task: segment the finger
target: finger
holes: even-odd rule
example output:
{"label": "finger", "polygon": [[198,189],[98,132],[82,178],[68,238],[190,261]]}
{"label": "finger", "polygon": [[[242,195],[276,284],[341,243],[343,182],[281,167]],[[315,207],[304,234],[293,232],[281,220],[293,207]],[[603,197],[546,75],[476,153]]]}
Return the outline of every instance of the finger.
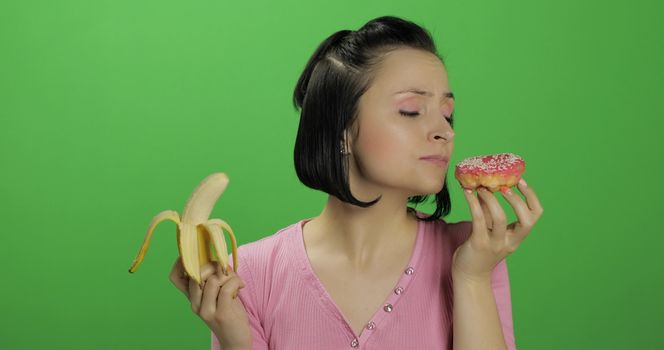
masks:
{"label": "finger", "polygon": [[504,239],[506,228],[506,216],[502,208],[494,194],[485,188],[480,188],[478,191],[479,195],[486,203],[488,207],[491,214],[492,220],[493,225],[491,234],[492,238],[502,242]]}
{"label": "finger", "polygon": [[482,209],[483,213],[487,226],[488,229],[491,230],[493,226],[490,210],[489,210],[488,206],[482,197],[478,195],[478,200]]}
{"label": "finger", "polygon": [[201,280],[204,281],[216,272],[216,267],[217,263],[215,262],[208,262],[201,267]]}
{"label": "finger", "polygon": [[533,221],[532,214],[527,205],[524,201],[520,196],[509,189],[501,192],[503,196],[509,203],[513,208],[517,216],[518,221],[509,225],[514,229],[514,233],[520,234],[522,230],[521,227],[530,227]]}
{"label": "finger", "polygon": [[176,288],[182,292],[185,296],[189,297],[188,290],[188,277],[183,275],[184,268],[182,264],[181,257],[178,257],[173,265],[169,278],[171,282],[175,285]]}
{"label": "finger", "polygon": [[222,282],[220,278],[216,275],[211,275],[206,281],[202,296],[199,315],[205,320],[211,319],[209,318],[216,313],[217,305],[217,298],[219,294]]}
{"label": "finger", "polygon": [[473,191],[471,190],[464,189],[464,195],[469,205],[471,213],[472,219],[472,232],[471,237],[477,235],[482,238],[488,238],[487,228],[483,212],[480,206],[478,199],[473,195]]}
{"label": "finger", "polygon": [[[245,287],[246,285],[240,276],[234,271],[229,267],[228,270],[228,278],[237,278],[240,282],[239,290]],[[233,297],[236,297],[238,293],[237,292],[233,294]]]}
{"label": "finger", "polygon": [[189,298],[191,302],[192,311],[197,314],[199,314],[202,295],[202,290],[201,286],[192,279],[189,279],[189,284],[188,288],[189,292]]}
{"label": "finger", "polygon": [[230,263],[225,267],[223,266],[221,261],[218,261],[216,265],[217,272],[216,272],[219,276],[223,275],[225,276],[229,276],[229,270],[231,270]]}
{"label": "finger", "polygon": [[208,278],[214,274],[216,270],[215,265],[217,263],[208,262],[201,267],[201,284],[203,285],[198,285],[193,279],[189,279],[189,293],[190,299],[192,303],[192,310],[197,313],[200,313],[200,309],[202,300],[202,295]]}
{"label": "finger", "polygon": [[217,309],[226,310],[236,298],[238,293],[239,293],[239,289],[243,288],[246,286],[245,284],[238,275],[231,271],[229,271],[229,275],[227,280],[222,283],[217,302]]}
{"label": "finger", "polygon": [[541,204],[536,195],[532,187],[528,186],[523,177],[517,184],[517,187],[521,193],[525,196],[527,204],[530,210],[537,214],[541,214],[543,211]]}

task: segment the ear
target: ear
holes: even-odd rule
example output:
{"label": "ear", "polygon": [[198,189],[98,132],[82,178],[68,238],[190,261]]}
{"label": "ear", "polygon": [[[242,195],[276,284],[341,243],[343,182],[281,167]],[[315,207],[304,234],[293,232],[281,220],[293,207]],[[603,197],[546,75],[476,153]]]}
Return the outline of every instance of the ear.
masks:
{"label": "ear", "polygon": [[353,137],[349,134],[351,134],[349,130],[347,129],[343,132],[342,143],[342,147],[345,147],[345,149],[348,154],[352,153],[351,151],[353,147]]}
{"label": "ear", "polygon": [[342,141],[341,139],[340,146],[341,150],[345,152],[346,154],[350,153],[350,146],[348,142],[347,141],[349,140],[347,131],[344,131],[342,137]]}

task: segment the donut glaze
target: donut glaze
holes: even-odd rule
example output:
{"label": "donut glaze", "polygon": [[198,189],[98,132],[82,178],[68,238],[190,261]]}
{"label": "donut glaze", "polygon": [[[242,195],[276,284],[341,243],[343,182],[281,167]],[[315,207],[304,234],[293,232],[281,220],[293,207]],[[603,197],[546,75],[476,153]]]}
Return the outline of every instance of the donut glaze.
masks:
{"label": "donut glaze", "polygon": [[467,158],[458,163],[455,168],[455,177],[460,183],[463,188],[474,190],[480,187],[484,187],[493,192],[500,190],[505,190],[517,184],[525,170],[525,161],[519,156],[512,153],[500,153],[492,155],[484,155]]}

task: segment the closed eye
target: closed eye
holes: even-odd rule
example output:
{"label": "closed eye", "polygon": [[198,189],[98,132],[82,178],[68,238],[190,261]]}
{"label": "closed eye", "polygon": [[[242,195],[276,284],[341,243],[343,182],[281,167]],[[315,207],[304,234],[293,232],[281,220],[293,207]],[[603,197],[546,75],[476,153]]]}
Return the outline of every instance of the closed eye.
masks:
{"label": "closed eye", "polygon": [[[403,116],[413,118],[419,115],[419,112],[417,112],[401,111],[400,109],[399,113]],[[445,118],[448,122],[451,126],[453,122],[453,117],[454,113],[452,113],[452,114],[449,118]]]}
{"label": "closed eye", "polygon": [[419,115],[419,113],[417,112],[411,112],[403,111],[399,111],[401,115],[405,116],[412,117]]}

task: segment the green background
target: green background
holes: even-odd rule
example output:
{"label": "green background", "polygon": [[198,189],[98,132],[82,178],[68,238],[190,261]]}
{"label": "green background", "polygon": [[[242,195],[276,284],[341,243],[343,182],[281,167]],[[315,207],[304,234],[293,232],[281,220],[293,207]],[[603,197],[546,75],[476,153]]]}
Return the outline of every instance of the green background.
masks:
{"label": "green background", "polygon": [[[14,1],[0,1],[0,211],[3,225],[0,252],[5,267],[0,303],[0,349],[207,349],[211,342],[208,328],[191,310],[187,299],[167,280],[177,253],[174,224],[159,225],[145,260],[135,275],[127,273],[153,216],[166,208],[180,212],[193,188],[210,172],[226,171],[231,182],[210,216],[226,219],[242,244],[270,235],[301,219],[318,215],[328,195],[303,186],[296,177],[292,158],[299,117],[291,105],[293,87],[311,53],[324,38],[340,29],[357,29],[371,18],[393,14],[417,22],[431,31],[446,62],[451,86],[456,96],[455,128],[457,136],[451,165],[473,154],[516,152],[528,162],[525,177],[538,196],[546,212],[517,251],[508,257],[516,341],[519,349],[651,349],[664,346],[661,248],[664,244],[660,221],[662,190],[657,182],[662,166],[662,121],[663,45],[662,6],[653,1],[508,1],[330,2],[280,1]],[[455,179],[450,179],[453,210],[447,221],[470,220],[470,212]],[[511,222],[516,217],[506,201],[499,196]],[[417,207],[430,214],[433,204]]]}

